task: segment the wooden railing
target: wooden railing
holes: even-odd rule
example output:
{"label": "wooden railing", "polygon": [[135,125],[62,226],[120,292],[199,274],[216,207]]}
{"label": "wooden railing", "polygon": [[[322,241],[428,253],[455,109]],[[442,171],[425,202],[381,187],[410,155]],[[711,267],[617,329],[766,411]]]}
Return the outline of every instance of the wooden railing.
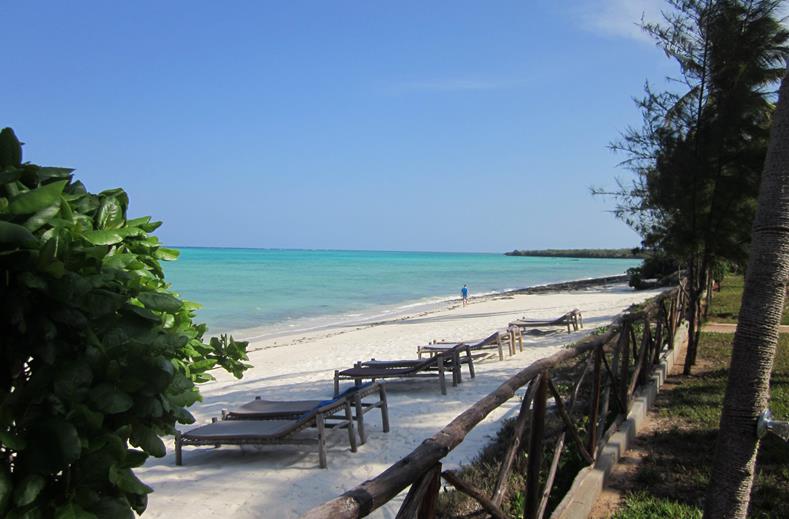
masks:
{"label": "wooden railing", "polygon": [[[410,485],[410,489],[397,515],[397,519],[434,518],[442,478],[456,489],[472,498],[494,518],[507,518],[502,506],[516,455],[522,450],[527,453],[524,519],[538,519],[545,514],[567,437],[587,464],[593,464],[602,445],[626,415],[637,386],[646,380],[651,367],[659,362],[662,350],[673,348],[676,331],[686,310],[686,292],[680,287],[666,291],[639,307],[631,308],[598,334],[588,336],[571,346],[528,366],[458,416],[444,428],[376,477],[307,512],[302,519],[336,519],[364,517],[389,501]],[[492,493],[488,495],[452,471],[442,471],[441,460],[460,443],[473,428],[495,409],[513,397],[516,391],[529,384],[521,404],[511,441],[503,458]],[[581,372],[572,384],[565,384],[565,396],[553,381],[558,367],[572,360]],[[553,446],[547,477],[540,482],[545,444]],[[546,434],[546,416],[559,425]],[[585,398],[578,397],[588,374],[592,377],[584,387]],[[527,445],[520,445],[529,423]],[[584,417],[587,425],[583,428],[577,425]],[[549,394],[554,404],[548,407]]]}

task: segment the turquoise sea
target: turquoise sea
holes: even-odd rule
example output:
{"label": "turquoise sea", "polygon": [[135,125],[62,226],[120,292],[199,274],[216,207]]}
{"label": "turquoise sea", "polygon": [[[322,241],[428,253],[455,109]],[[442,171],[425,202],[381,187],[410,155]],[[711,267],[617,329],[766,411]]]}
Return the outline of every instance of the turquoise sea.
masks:
{"label": "turquoise sea", "polygon": [[247,337],[255,335],[254,329],[291,331],[342,323],[368,322],[429,308],[459,297],[462,284],[468,284],[472,296],[556,282],[621,274],[628,268],[639,264],[640,260],[509,257],[502,254],[468,253],[247,249],[219,248],[180,248],[181,256],[177,261],[164,264],[167,279],[184,298],[201,304],[197,319],[208,324],[210,332],[217,333],[233,330],[245,330]]}

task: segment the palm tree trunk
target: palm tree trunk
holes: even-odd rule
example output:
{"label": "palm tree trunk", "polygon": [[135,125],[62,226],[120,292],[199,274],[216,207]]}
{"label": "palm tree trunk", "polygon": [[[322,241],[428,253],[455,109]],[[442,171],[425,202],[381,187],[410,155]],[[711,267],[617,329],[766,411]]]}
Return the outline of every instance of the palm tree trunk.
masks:
{"label": "palm tree trunk", "polygon": [[752,230],[752,244],[740,314],[734,340],[729,376],[716,446],[715,460],[707,493],[704,518],[746,518],[759,443],[756,433],[757,416],[767,407],[769,398],[769,380],[773,362],[789,273],[789,74],[782,81],[760,188],[758,207]]}

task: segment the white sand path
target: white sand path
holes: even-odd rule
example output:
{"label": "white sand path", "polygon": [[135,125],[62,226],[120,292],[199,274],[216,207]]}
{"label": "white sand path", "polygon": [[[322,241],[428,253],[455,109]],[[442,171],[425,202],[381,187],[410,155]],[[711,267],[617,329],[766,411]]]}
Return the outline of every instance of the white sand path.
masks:
{"label": "white sand path", "polygon": [[[152,459],[136,472],[141,479],[154,488],[144,518],[292,518],[382,472],[520,369],[607,323],[630,305],[655,295],[657,291],[634,292],[622,284],[576,291],[486,298],[464,307],[452,306],[446,309],[373,326],[338,329],[293,336],[251,344],[250,360],[254,365],[240,381],[224,372],[216,372],[217,381],[200,386],[205,400],[191,409],[199,424],[210,422],[210,418],[260,395],[267,399],[326,399],[331,397],[333,370],[351,367],[356,360],[415,358],[416,346],[434,339],[465,340],[484,337],[516,318],[552,318],[578,307],[583,313],[585,329],[571,334],[564,332],[537,338],[526,337],[525,351],[503,361],[489,360],[475,364],[477,376],[471,381],[464,368],[464,383],[452,388],[448,376],[448,394],[442,397],[436,378],[387,382],[392,430],[387,435],[381,431],[380,415],[376,410],[365,416],[370,438],[356,453],[350,453],[345,430],[329,434],[328,469],[319,469],[317,453],[313,446],[221,447],[184,447],[183,466],[175,466],[171,440],[166,458]],[[446,468],[469,462],[498,430],[501,418],[516,413],[519,398],[514,398],[491,414],[444,460]],[[394,519],[403,494],[371,516]]]}

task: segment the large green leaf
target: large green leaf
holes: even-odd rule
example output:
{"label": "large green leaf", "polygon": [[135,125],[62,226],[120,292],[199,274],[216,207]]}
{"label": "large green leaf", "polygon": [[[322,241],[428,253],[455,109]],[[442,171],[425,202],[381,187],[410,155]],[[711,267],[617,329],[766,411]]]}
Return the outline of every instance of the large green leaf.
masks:
{"label": "large green leaf", "polygon": [[10,168],[5,170],[0,171],[0,185],[7,184],[15,181],[19,179],[23,173],[23,169],[14,168]]}
{"label": "large green leaf", "polygon": [[47,480],[42,476],[38,474],[33,474],[22,480],[22,482],[14,490],[14,504],[19,507],[26,506],[33,502],[47,485]]}
{"label": "large green leaf", "polygon": [[173,313],[179,311],[184,304],[178,299],[169,294],[153,292],[143,292],[138,295],[138,299],[149,309]]}
{"label": "large green leaf", "polygon": [[0,430],[0,442],[5,448],[10,449],[16,451],[20,451],[25,449],[26,443],[25,439],[9,431],[4,430]]}
{"label": "large green leaf", "polygon": [[177,249],[174,249],[161,247],[155,251],[156,258],[166,261],[174,261],[179,257],[180,253]]}
{"label": "large green leaf", "polygon": [[148,499],[148,494],[127,494],[126,496],[132,508],[140,515],[144,513],[147,507]]}
{"label": "large green leaf", "polygon": [[133,219],[127,221],[127,226],[132,227],[138,227],[146,232],[152,232],[161,226],[162,222],[158,221],[152,222],[150,216],[146,216]]}
{"label": "large green leaf", "polygon": [[0,517],[4,517],[12,498],[13,492],[13,483],[7,468],[4,464],[3,466],[0,466]]}
{"label": "large green leaf", "polygon": [[98,410],[102,411],[108,414],[115,414],[124,412],[131,408],[133,404],[132,398],[127,394],[119,390],[110,384],[104,383],[91,389],[89,393],[89,398]]}
{"label": "large green leaf", "polygon": [[94,245],[113,245],[121,242],[124,238],[122,234],[115,230],[92,230],[83,232],[82,235],[87,241]]}
{"label": "large green leaf", "polygon": [[38,211],[25,222],[25,227],[33,233],[48,223],[50,223],[53,218],[59,214],[61,206],[59,199],[53,204]]}
{"label": "large green leaf", "polygon": [[72,174],[74,170],[69,168],[55,167],[38,167],[38,177],[42,182],[47,180],[54,179],[70,179]]}
{"label": "large green leaf", "polygon": [[65,364],[60,367],[55,377],[54,386],[55,393],[63,398],[79,400],[84,399],[87,394],[93,379],[93,373],[85,360],[77,360]]}
{"label": "large green leaf", "polygon": [[96,515],[85,510],[77,504],[70,502],[57,508],[55,512],[55,519],[96,519]]}
{"label": "large green leaf", "polygon": [[0,132],[0,170],[12,166],[20,166],[22,159],[22,155],[21,144],[14,132],[11,128],[5,127]]}
{"label": "large green leaf", "polygon": [[17,507],[24,507],[34,502],[46,485],[46,480],[43,476],[36,474],[25,477],[16,488],[14,492],[14,502]]}
{"label": "large green leaf", "polygon": [[100,198],[111,197],[116,198],[121,205],[124,211],[128,208],[129,201],[127,193],[123,189],[119,188],[114,188],[103,191],[99,194]]}
{"label": "large green leaf", "polygon": [[38,240],[28,229],[23,226],[12,223],[6,221],[0,220],[0,244],[16,244],[20,246],[27,244],[35,244]]}
{"label": "large green leaf", "polygon": [[123,491],[134,494],[145,494],[153,492],[152,488],[142,483],[133,473],[131,469],[127,468],[123,468],[116,465],[110,466],[109,475],[109,480],[117,487]]}
{"label": "large green leaf", "polygon": [[151,429],[142,425],[135,425],[130,440],[132,444],[141,448],[142,450],[155,457],[163,457],[166,453],[165,445],[159,436]]}
{"label": "large green leaf", "polygon": [[60,200],[60,196],[68,181],[66,180],[61,180],[21,193],[16,196],[10,201],[9,208],[9,213],[20,215],[36,213],[38,211],[54,204]]}
{"label": "large green leaf", "polygon": [[98,519],[135,519],[134,514],[130,508],[130,504],[127,499],[120,497],[114,497],[105,496],[101,500],[89,507],[89,511],[95,514]]}
{"label": "large green leaf", "polygon": [[28,447],[25,451],[25,457],[29,470],[36,473],[53,474],[58,472],[79,458],[81,451],[81,443],[79,435],[75,427],[70,423],[58,417],[53,417],[34,424],[28,434]]}
{"label": "large green leaf", "polygon": [[125,468],[134,468],[142,466],[148,458],[148,454],[143,451],[138,450],[134,449],[127,449],[125,458],[122,465]]}
{"label": "large green leaf", "polygon": [[96,229],[117,229],[123,225],[124,219],[123,209],[120,202],[114,197],[107,197],[102,200],[96,215]]}

